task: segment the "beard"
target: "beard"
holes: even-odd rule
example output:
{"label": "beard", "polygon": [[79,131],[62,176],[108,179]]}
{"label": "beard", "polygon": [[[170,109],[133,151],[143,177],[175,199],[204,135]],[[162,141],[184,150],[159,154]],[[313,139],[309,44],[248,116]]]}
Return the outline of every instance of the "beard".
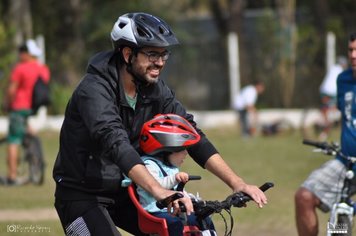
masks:
{"label": "beard", "polygon": [[149,65],[151,66],[145,67],[141,67],[134,65],[132,67],[131,72],[135,79],[146,84],[154,84],[158,82],[159,81],[159,77],[162,66],[158,66],[154,64]]}

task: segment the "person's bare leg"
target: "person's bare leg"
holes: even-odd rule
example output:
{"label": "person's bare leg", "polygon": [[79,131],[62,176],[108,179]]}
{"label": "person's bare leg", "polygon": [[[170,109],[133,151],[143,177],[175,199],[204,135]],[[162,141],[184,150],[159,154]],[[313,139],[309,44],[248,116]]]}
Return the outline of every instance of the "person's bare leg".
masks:
{"label": "person's bare leg", "polygon": [[316,211],[316,207],[320,204],[320,201],[312,192],[302,187],[298,189],[295,195],[295,204],[296,222],[298,234],[300,236],[318,236],[318,219]]}
{"label": "person's bare leg", "polygon": [[7,158],[8,168],[8,178],[12,180],[15,180],[17,176],[17,171],[18,153],[18,145],[16,144],[9,144],[8,147],[8,154]]}

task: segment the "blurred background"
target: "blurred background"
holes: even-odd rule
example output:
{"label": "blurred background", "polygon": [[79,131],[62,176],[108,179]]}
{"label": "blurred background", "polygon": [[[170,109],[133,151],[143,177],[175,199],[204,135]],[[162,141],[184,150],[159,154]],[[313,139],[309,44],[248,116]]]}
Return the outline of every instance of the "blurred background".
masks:
{"label": "blurred background", "polygon": [[[356,29],[356,22],[355,18],[356,4],[354,0],[202,0],[183,0],[179,1],[167,0],[143,1],[92,0],[88,1],[80,0],[2,0],[0,4],[0,83],[1,89],[5,87],[12,67],[17,59],[17,47],[28,38],[41,38],[45,49],[45,61],[52,71],[52,106],[48,109],[49,114],[61,114],[73,88],[83,76],[89,57],[99,51],[112,49],[109,34],[118,16],[131,11],[144,11],[161,17],[169,23],[180,41],[180,45],[172,49],[173,54],[168,62],[162,78],[174,89],[178,97],[189,110],[219,110],[230,109],[230,93],[256,80],[263,80],[266,85],[266,92],[259,98],[258,108],[297,108],[318,106],[319,101],[318,88],[326,71],[327,63],[327,35],[332,34],[334,39],[333,50],[335,55],[346,55],[347,36]],[[238,40],[238,51],[236,55],[238,62],[238,83],[231,89],[231,74],[229,67],[229,49],[228,36],[236,33]]]}
{"label": "blurred background", "polygon": [[[312,154],[310,148],[300,145],[305,132],[282,132],[272,137],[262,135],[247,141],[239,136],[235,115],[231,109],[231,98],[240,88],[257,80],[265,81],[266,89],[256,102],[263,120],[265,110],[269,111],[269,121],[280,118],[280,113],[285,111],[288,118],[296,116],[295,110],[306,111],[320,106],[319,87],[328,68],[338,55],[347,56],[347,42],[349,33],[356,31],[356,0],[164,0],[147,1],[139,0],[121,1],[115,0],[0,0],[0,90],[5,91],[11,70],[18,58],[17,48],[28,38],[35,38],[45,49],[43,60],[51,70],[51,87],[52,103],[46,111],[50,117],[60,117],[57,121],[60,127],[65,107],[73,90],[84,74],[89,57],[100,51],[112,49],[109,34],[114,23],[119,16],[127,12],[140,11],[157,15],[169,23],[180,41],[180,45],[173,48],[162,77],[176,93],[179,100],[190,110],[196,111],[196,119],[232,168],[248,182],[258,185],[271,180],[276,186],[267,193],[269,204],[262,210],[257,208],[251,203],[251,207],[233,210],[236,221],[234,235],[296,235],[294,219],[294,192],[311,171],[328,159],[319,154]],[[58,130],[42,130],[39,134],[42,140],[46,161],[46,177],[43,186],[28,185],[19,187],[0,186],[0,235],[31,235],[23,232],[13,233],[14,227],[45,227],[41,235],[64,235],[53,207],[54,182],[51,177],[53,163],[58,151]],[[222,200],[230,191],[218,180],[189,160],[184,168],[189,173],[203,176],[202,182],[192,183],[191,189],[198,190],[203,198],[211,200]],[[0,174],[6,171],[5,146],[0,148]],[[326,230],[327,214],[321,214],[320,230],[323,235]],[[329,136],[329,140],[338,140],[340,127],[336,127]],[[223,231],[223,222],[217,218],[219,232]],[[199,116],[200,112],[208,112],[208,116]],[[0,128],[7,127],[6,123],[0,123]],[[6,115],[0,111],[0,116],[6,119]],[[0,95],[1,104],[5,92]],[[39,118],[36,123],[45,122]]]}

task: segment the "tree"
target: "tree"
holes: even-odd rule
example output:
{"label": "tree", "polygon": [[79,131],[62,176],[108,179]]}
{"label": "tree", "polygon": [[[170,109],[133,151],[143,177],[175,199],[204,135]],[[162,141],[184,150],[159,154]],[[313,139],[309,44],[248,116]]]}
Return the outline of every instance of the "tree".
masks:
{"label": "tree", "polygon": [[[277,39],[270,41],[276,44],[269,47],[275,47],[278,55],[277,71],[275,75],[278,79],[277,87],[279,88],[275,95],[279,94],[280,106],[287,107],[291,105],[294,88],[295,78],[296,43],[295,4],[295,0],[291,0],[261,1],[256,1],[234,0],[229,1],[209,0],[210,7],[223,38],[225,38],[229,31],[236,32],[239,37],[239,41],[240,63],[241,61],[240,72],[242,81],[246,83],[251,83],[251,73],[256,73],[250,62],[248,55],[251,54],[247,46],[249,40],[245,30],[245,13],[248,7],[258,8],[275,7],[278,23],[279,21],[277,32],[273,31],[268,35],[263,35],[271,38],[275,37]],[[265,58],[258,58],[257,61],[263,61]],[[268,80],[264,82],[268,85]],[[265,57],[268,55],[262,55]]]}
{"label": "tree", "polygon": [[292,102],[295,80],[295,73],[296,51],[296,35],[295,12],[295,0],[276,0],[277,4],[278,19],[279,19],[281,35],[278,40],[279,47],[280,51],[280,60],[278,66],[277,65],[280,82],[280,90],[282,101],[282,107],[290,107]]}
{"label": "tree", "polygon": [[5,14],[5,18],[6,26],[9,32],[13,32],[13,45],[18,46],[24,42],[24,40],[33,36],[32,25],[32,17],[29,0],[23,0],[21,1],[9,1],[7,9],[5,9],[6,13]]}

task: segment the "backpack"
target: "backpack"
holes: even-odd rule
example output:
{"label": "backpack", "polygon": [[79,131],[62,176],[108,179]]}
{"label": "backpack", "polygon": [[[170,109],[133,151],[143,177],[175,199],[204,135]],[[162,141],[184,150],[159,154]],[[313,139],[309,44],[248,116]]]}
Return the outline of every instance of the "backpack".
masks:
{"label": "backpack", "polygon": [[41,76],[42,75],[39,75],[35,83],[33,88],[32,99],[32,107],[31,105],[32,113],[35,114],[36,114],[38,110],[41,106],[48,106],[50,103],[51,102],[50,97],[50,91],[48,83],[45,82]]}

